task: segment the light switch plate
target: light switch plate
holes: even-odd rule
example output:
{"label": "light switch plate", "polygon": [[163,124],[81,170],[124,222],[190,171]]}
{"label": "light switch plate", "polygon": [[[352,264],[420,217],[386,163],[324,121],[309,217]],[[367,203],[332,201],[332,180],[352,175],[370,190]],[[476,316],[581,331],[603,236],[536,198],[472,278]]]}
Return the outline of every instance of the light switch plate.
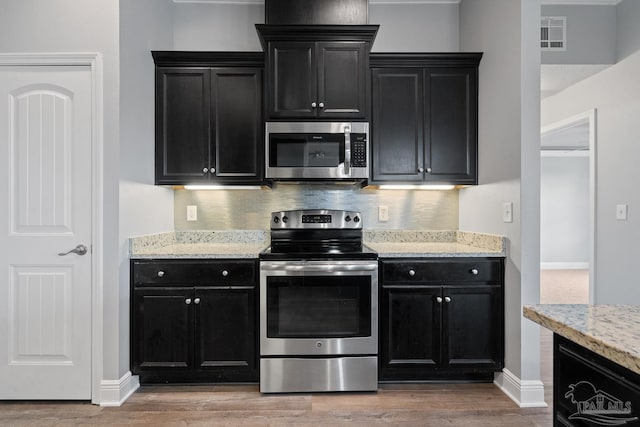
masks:
{"label": "light switch plate", "polygon": [[503,222],[506,223],[512,223],[513,221],[513,203],[511,202],[504,202],[503,205]]}
{"label": "light switch plate", "polygon": [[628,206],[627,204],[617,204],[616,207],[616,219],[619,220],[627,220]]}
{"label": "light switch plate", "polygon": [[197,221],[197,205],[188,205],[187,208],[187,221]]}

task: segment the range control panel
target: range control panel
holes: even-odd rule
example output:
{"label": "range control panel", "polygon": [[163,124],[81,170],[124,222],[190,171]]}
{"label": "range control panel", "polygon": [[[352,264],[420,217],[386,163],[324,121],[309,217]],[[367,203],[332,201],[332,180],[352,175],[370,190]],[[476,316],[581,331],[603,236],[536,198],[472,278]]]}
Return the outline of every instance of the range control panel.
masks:
{"label": "range control panel", "polygon": [[362,229],[362,218],[360,212],[339,210],[318,209],[308,210],[294,210],[288,211],[272,212],[270,229],[311,229],[315,228],[326,229]]}

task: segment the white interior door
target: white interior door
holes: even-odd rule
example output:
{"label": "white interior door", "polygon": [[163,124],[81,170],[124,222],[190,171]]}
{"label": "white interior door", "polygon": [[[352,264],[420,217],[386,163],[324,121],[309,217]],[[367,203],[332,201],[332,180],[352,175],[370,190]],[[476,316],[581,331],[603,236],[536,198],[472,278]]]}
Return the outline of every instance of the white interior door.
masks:
{"label": "white interior door", "polygon": [[[91,140],[92,134],[91,71],[89,66],[0,66],[0,399],[91,399],[91,263],[92,225]],[[82,247],[64,256],[58,255],[82,245],[88,249],[83,255]]]}

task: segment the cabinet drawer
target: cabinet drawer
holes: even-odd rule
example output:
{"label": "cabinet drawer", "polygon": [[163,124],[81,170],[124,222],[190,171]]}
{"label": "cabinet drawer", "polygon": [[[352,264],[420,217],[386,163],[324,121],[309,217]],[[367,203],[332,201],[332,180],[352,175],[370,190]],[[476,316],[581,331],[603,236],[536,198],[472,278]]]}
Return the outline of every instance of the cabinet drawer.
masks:
{"label": "cabinet drawer", "polygon": [[503,270],[503,259],[469,258],[462,258],[454,260],[419,259],[398,261],[382,260],[381,264],[382,278],[385,283],[394,282],[450,283],[455,282],[498,282],[502,280]]}
{"label": "cabinet drawer", "polygon": [[138,286],[143,285],[183,285],[187,286],[202,285],[219,285],[249,282],[253,284],[256,280],[256,261],[238,261],[234,260],[216,261],[207,260],[199,261],[175,261],[164,260],[160,261],[132,261],[132,276],[133,284]]}

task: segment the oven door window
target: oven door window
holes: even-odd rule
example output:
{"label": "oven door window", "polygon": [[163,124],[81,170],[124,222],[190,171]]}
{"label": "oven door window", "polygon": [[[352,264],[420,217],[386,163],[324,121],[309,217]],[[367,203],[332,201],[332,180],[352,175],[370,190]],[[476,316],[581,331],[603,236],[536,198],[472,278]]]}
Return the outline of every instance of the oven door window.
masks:
{"label": "oven door window", "polygon": [[267,338],[321,338],[366,337],[371,335],[371,281],[369,276],[295,276],[291,277],[267,277]]}
{"label": "oven door window", "polygon": [[323,134],[271,134],[269,137],[269,167],[302,167],[309,168],[320,167],[336,167],[344,162],[344,134]]}

